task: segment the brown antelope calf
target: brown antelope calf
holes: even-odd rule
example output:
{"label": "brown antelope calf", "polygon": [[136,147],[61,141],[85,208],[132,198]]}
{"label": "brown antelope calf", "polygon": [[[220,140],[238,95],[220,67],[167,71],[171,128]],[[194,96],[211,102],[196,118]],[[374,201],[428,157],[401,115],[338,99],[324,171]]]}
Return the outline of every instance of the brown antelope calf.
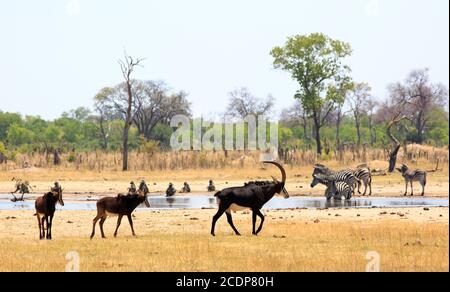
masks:
{"label": "brown antelope calf", "polygon": [[[35,204],[36,213],[35,216],[37,217],[39,228],[39,235],[41,240],[47,238],[45,239],[52,240],[52,223],[57,203],[64,207],[64,202],[62,196],[62,190],[58,183],[58,188],[52,188],[52,191],[47,193],[43,196],[36,199]],[[47,224],[44,227],[44,221]],[[45,234],[45,230],[47,231]]]}
{"label": "brown antelope calf", "polygon": [[123,217],[126,215],[130,224],[133,236],[136,236],[133,225],[132,217],[132,213],[140,204],[144,203],[146,207],[150,207],[147,196],[147,192],[142,190],[138,190],[137,194],[120,195],[116,197],[107,197],[102,199],[97,202],[97,215],[93,221],[93,228],[92,233],[90,237],[92,239],[95,235],[95,229],[97,221],[100,220],[100,227],[102,238],[106,238],[103,229],[103,225],[106,220],[108,216],[118,216],[117,226],[114,235],[115,238],[116,236]]}

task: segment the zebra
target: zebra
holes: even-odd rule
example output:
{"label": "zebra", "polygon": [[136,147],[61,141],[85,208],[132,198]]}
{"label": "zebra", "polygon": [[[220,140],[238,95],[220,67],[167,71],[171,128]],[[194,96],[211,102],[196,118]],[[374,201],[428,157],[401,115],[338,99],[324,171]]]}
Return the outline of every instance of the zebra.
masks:
{"label": "zebra", "polygon": [[358,193],[361,194],[361,185],[364,184],[364,193],[361,195],[365,196],[367,192],[367,188],[369,188],[369,194],[367,195],[371,196],[372,194],[372,178],[371,171],[367,164],[363,164],[358,166],[354,172],[354,176],[358,179],[357,185],[358,183]]}
{"label": "zebra", "polygon": [[327,178],[336,182],[344,182],[351,187],[353,195],[355,192],[356,187],[360,182],[358,178],[354,175],[354,171],[350,170],[344,170],[337,172],[335,172],[324,166],[319,164],[317,164],[314,169],[313,175],[313,180],[311,184],[311,188],[314,188],[316,185],[320,183],[317,178],[314,177],[314,175],[320,174],[329,177]]}
{"label": "zebra", "polygon": [[344,196],[346,200],[350,200],[352,196],[354,189],[347,183],[343,181],[335,181],[328,176],[323,174],[314,174],[313,176],[315,180],[319,183],[327,186],[327,188],[325,194],[327,200],[331,200],[332,197],[336,200],[341,200],[343,196]]}
{"label": "zebra", "polygon": [[407,196],[408,187],[408,183],[410,183],[411,187],[411,196],[413,196],[413,181],[417,181],[421,184],[422,188],[422,192],[421,196],[424,196],[425,192],[426,180],[427,176],[427,172],[423,170],[409,170],[408,166],[406,164],[402,164],[401,168],[397,168],[397,169],[402,175],[405,180],[406,189],[405,192],[404,196]]}

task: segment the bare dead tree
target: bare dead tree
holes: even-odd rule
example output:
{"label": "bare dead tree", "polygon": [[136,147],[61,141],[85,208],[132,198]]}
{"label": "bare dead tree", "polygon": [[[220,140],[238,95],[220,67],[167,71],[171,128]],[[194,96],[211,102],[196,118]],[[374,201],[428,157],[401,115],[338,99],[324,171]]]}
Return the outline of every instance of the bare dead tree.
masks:
{"label": "bare dead tree", "polygon": [[391,174],[395,169],[398,153],[402,144],[393,134],[392,129],[402,122],[404,120],[410,120],[407,111],[407,107],[410,103],[411,99],[403,87],[398,84],[393,85],[389,86],[390,98],[383,106],[379,111],[378,114],[383,116],[389,120],[386,130],[388,136],[392,143],[391,149],[389,152],[389,168],[388,170]]}
{"label": "bare dead tree", "polygon": [[141,64],[144,59],[139,58],[135,59],[125,53],[124,59],[118,61],[120,66],[125,83],[127,96],[127,101],[124,119],[123,139],[123,171],[128,171],[128,157],[129,147],[128,143],[130,126],[132,126],[134,115],[132,111],[133,110],[134,98],[133,94],[132,85],[133,81],[131,77],[137,66],[141,66]]}
{"label": "bare dead tree", "polygon": [[415,128],[417,133],[416,142],[422,144],[425,139],[425,134],[430,117],[430,113],[432,109],[439,106],[444,107],[448,99],[448,90],[444,85],[431,83],[428,69],[412,71],[404,83],[396,85],[403,90],[411,102],[408,106],[408,113],[411,117],[411,123]]}
{"label": "bare dead tree", "polygon": [[359,151],[361,144],[361,123],[363,115],[367,114],[366,111],[366,105],[368,101],[372,98],[370,94],[371,88],[367,83],[356,83],[354,87],[350,92],[349,97],[349,101],[350,107],[354,117],[357,134],[357,147]]}
{"label": "bare dead tree", "polygon": [[340,160],[342,158],[343,144],[342,146],[341,135],[341,127],[343,120],[347,115],[349,111],[344,110],[344,103],[342,103],[337,105],[335,109],[331,112],[330,117],[330,122],[335,124],[336,130],[336,148],[339,153]]}
{"label": "bare dead tree", "polygon": [[176,115],[182,114],[187,115],[191,115],[190,103],[187,99],[187,94],[182,91],[171,95],[168,91],[168,87],[164,82],[144,81],[136,81],[141,89],[141,94],[137,95],[134,101],[135,103],[135,107],[140,107],[140,110],[136,112],[133,121],[141,135],[147,139],[151,139],[154,128],[160,123],[169,123],[171,118]]}
{"label": "bare dead tree", "polygon": [[247,88],[243,87],[230,92],[230,101],[227,109],[227,113],[233,116],[238,117],[243,119],[249,115],[253,115],[257,116],[266,115],[270,114],[273,108],[274,104],[274,98],[269,95],[266,99],[262,99],[254,96]]}
{"label": "bare dead tree", "polygon": [[310,142],[312,137],[309,135],[311,131],[310,126],[311,122],[302,105],[300,100],[297,99],[294,104],[290,107],[282,111],[281,118],[281,122],[285,125],[289,127],[294,127],[300,125],[303,130],[303,140]]}
{"label": "bare dead tree", "polygon": [[370,143],[371,147],[373,147],[377,140],[376,129],[375,131],[374,122],[374,118],[375,112],[378,106],[378,102],[373,99],[369,99],[366,104],[366,110],[368,117],[368,125],[370,133]]}
{"label": "bare dead tree", "polygon": [[99,115],[94,119],[98,122],[99,131],[102,143],[101,147],[105,150],[108,148],[108,140],[111,130],[110,125],[110,121],[112,118],[112,114],[113,110],[111,106],[108,102],[108,96],[112,95],[114,88],[106,87],[101,90],[94,98],[95,101],[94,106],[96,111]]}

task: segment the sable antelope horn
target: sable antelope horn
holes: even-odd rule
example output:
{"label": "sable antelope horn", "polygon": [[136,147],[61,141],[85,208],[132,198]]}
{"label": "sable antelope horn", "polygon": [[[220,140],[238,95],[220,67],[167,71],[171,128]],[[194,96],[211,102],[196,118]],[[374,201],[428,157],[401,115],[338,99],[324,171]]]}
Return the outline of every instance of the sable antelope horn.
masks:
{"label": "sable antelope horn", "polygon": [[287,178],[285,169],[284,169],[282,165],[277,162],[271,161],[265,161],[262,163],[268,164],[272,164],[276,166],[280,169],[282,176],[282,181],[280,182],[284,183],[286,182],[286,178]]}

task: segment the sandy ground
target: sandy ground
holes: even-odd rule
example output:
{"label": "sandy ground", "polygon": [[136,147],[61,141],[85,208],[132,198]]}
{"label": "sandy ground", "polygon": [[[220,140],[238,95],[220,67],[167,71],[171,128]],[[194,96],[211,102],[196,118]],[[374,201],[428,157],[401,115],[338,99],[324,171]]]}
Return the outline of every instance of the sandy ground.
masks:
{"label": "sandy ground", "polygon": [[[389,208],[363,209],[337,209],[315,210],[304,209],[294,210],[268,210],[264,211],[267,218],[267,224],[275,224],[280,222],[292,224],[314,224],[330,222],[352,222],[365,225],[385,222],[400,221],[420,223],[443,223],[448,225],[449,219],[449,208],[437,207],[435,208]],[[141,235],[150,234],[154,232],[163,232],[176,233],[185,232],[197,234],[209,234],[211,220],[216,210],[187,210],[155,211],[139,211],[134,213],[137,233]],[[32,211],[0,211],[0,222],[1,238],[12,238],[35,239],[37,235],[37,223]],[[88,237],[92,229],[92,220],[97,212],[87,211],[58,211],[55,217],[55,228],[54,233],[59,237]],[[251,216],[249,212],[244,211],[233,214],[236,221],[246,222],[242,228],[243,233],[251,233]],[[231,231],[224,215],[219,224],[218,235],[223,231],[228,235]],[[116,220],[113,216],[105,224],[110,235],[112,235]],[[128,224],[125,219],[122,227],[122,234],[130,234]]]}

